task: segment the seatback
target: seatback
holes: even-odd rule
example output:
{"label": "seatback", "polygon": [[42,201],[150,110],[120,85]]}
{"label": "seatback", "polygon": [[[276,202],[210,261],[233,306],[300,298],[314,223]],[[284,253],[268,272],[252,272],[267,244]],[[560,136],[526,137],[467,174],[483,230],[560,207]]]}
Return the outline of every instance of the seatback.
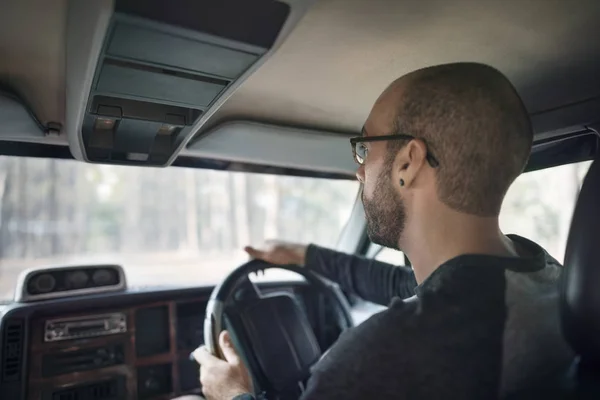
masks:
{"label": "seatback", "polygon": [[572,219],[567,245],[564,264],[565,269],[561,285],[561,315],[564,336],[576,353],[578,357],[570,372],[571,398],[585,399],[589,398],[600,399],[600,160],[597,159],[591,166],[582,186]]}

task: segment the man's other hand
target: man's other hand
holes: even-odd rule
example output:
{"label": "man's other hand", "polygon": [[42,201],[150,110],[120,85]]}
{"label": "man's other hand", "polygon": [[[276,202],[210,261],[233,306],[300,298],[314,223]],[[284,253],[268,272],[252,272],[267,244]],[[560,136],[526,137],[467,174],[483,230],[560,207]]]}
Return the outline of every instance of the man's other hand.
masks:
{"label": "man's other hand", "polygon": [[225,331],[219,335],[219,345],[226,360],[222,360],[210,354],[204,346],[196,350],[193,354],[195,359],[200,365],[200,379],[202,386],[203,393],[207,400],[229,400],[241,394],[252,392],[252,385],[249,373],[247,369],[234,348],[228,333]]}
{"label": "man's other hand", "polygon": [[267,241],[264,250],[258,249],[248,246],[243,249],[254,259],[258,259],[277,265],[285,265],[292,264],[302,266],[304,266],[308,246],[300,244],[288,243],[280,241]]}

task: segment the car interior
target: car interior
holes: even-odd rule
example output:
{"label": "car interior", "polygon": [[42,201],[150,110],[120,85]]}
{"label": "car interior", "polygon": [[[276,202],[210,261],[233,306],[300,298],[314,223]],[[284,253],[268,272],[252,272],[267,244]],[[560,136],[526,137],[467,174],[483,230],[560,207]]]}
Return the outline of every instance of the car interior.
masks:
{"label": "car interior", "polygon": [[340,290],[337,285],[298,266],[279,267],[248,258],[242,248],[273,239],[323,246],[396,265],[411,266],[403,253],[373,244],[368,239],[349,138],[358,135],[374,101],[391,81],[418,68],[459,61],[481,62],[496,67],[514,83],[529,112],[535,136],[528,165],[508,193],[500,218],[504,230],[534,239],[564,265],[560,305],[564,337],[576,354],[570,369],[537,383],[510,398],[600,398],[600,253],[600,162],[598,156],[600,125],[600,3],[596,0],[551,1],[435,0],[0,0],[0,398],[13,400],[78,400],[169,399],[188,394],[202,394],[198,365],[188,357],[200,344],[219,354],[216,337],[226,327],[252,374],[255,387],[270,399],[299,399],[314,365],[343,331],[357,325],[382,308]]}

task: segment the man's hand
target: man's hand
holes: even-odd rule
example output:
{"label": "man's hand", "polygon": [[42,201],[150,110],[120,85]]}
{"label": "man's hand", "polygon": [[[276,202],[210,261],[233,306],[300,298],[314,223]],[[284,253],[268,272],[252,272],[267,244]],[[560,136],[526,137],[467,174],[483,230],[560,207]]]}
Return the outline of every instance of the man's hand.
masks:
{"label": "man's hand", "polygon": [[288,243],[279,241],[268,241],[264,250],[260,250],[249,246],[244,249],[252,258],[262,260],[277,265],[284,265],[293,264],[301,266],[305,265],[306,254],[308,246],[299,244]]}
{"label": "man's hand", "polygon": [[252,392],[252,385],[249,373],[233,346],[229,334],[225,331],[219,335],[219,345],[226,360],[221,360],[210,354],[204,346],[196,350],[193,354],[195,359],[200,365],[200,380],[202,384],[203,393],[207,400],[230,400],[238,395]]}

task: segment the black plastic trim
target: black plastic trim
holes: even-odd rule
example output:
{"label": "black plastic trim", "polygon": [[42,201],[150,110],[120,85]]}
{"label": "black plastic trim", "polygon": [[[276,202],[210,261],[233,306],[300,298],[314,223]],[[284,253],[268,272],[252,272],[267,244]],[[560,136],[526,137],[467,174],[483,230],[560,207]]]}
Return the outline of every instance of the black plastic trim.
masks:
{"label": "black plastic trim", "polygon": [[105,57],[104,65],[110,65],[137,70],[155,73],[158,74],[164,74],[201,82],[214,84],[224,86],[226,86],[232,81],[228,79],[212,77],[201,73],[193,73],[169,67],[160,67],[131,61],[127,61],[113,58],[109,56]]}
{"label": "black plastic trim", "polygon": [[290,12],[290,6],[282,2],[271,0],[171,0],[167,3],[163,0],[116,0],[115,5],[115,11],[185,28],[210,34],[266,48],[270,48],[275,41]]}
{"label": "black plastic trim", "polygon": [[592,160],[598,152],[599,142],[600,137],[597,132],[587,128],[587,130],[582,131],[549,138],[535,143],[528,163],[524,171],[525,173],[561,165],[584,161]]}
{"label": "black plastic trim", "polygon": [[97,115],[118,118],[124,118],[137,119],[156,122],[179,126],[188,125],[192,125],[199,118],[203,111],[199,108],[191,108],[176,106],[154,102],[130,99],[118,97],[98,95],[94,95],[89,111],[91,115]]}

